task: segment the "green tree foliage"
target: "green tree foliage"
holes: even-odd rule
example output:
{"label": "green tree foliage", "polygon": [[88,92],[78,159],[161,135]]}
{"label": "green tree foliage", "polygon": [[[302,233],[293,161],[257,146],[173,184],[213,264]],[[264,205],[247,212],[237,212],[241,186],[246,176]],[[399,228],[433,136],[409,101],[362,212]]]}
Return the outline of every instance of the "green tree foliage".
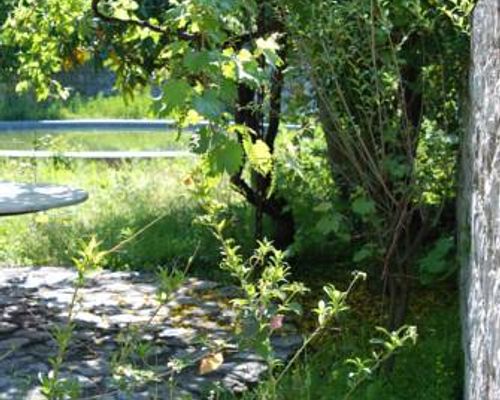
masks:
{"label": "green tree foliage", "polygon": [[[463,0],[436,2],[432,0],[313,1],[308,3],[298,0],[279,1],[209,0],[166,1],[99,0],[38,1],[23,0],[5,22],[2,40],[16,47],[20,90],[33,86],[41,99],[54,95],[63,96],[67,94],[54,77],[60,72],[91,59],[115,71],[118,85],[123,93],[130,94],[137,88],[151,85],[158,88],[155,111],[160,116],[174,116],[181,126],[207,118],[211,123],[200,133],[196,151],[207,155],[205,165],[210,174],[228,173],[234,186],[257,209],[257,215],[269,214],[279,227],[278,245],[287,246],[296,230],[287,203],[275,188],[273,176],[276,166],[274,149],[280,121],[284,76],[293,76],[295,85],[312,82],[322,124],[326,135],[336,189],[345,204],[343,211],[352,214],[352,229],[361,244],[354,260],[383,265],[385,276],[395,262],[398,275],[410,273],[407,261],[412,260],[429,231],[439,221],[443,203],[453,196],[456,140],[460,125],[460,105],[457,101],[467,59],[467,18],[472,2]],[[342,218],[326,216],[319,225],[321,232],[335,231],[346,237],[346,229],[328,228],[327,220],[337,225]],[[257,232],[262,230],[262,218],[257,218]],[[416,243],[408,253],[405,243]]]}
{"label": "green tree foliage", "polygon": [[473,5],[472,1],[441,2],[416,0],[392,1],[381,0],[361,1],[317,1],[307,7],[298,1],[292,23],[296,28],[296,48],[315,90],[321,122],[324,129],[335,183],[344,202],[351,204],[352,221],[360,249],[354,256],[354,262],[369,262],[379,266],[390,293],[392,321],[390,325],[397,326],[402,322],[409,292],[411,268],[424,243],[429,240],[443,222],[442,211],[454,195],[456,146],[461,124],[460,101],[467,66],[468,38],[466,18]]}
{"label": "green tree foliage", "polygon": [[[278,133],[281,113],[281,95],[286,65],[286,34],[282,20],[286,11],[280,2],[271,0],[262,2],[239,0],[198,0],[176,1],[149,0],[138,2],[131,0],[63,0],[34,1],[26,0],[20,2],[5,23],[1,39],[18,48],[16,59],[19,63],[17,89],[21,91],[33,87],[41,100],[51,96],[66,97],[68,92],[55,79],[58,73],[92,59],[116,72],[118,88],[125,94],[132,94],[136,88],[151,85],[159,89],[155,109],[158,116],[174,116],[181,126],[207,119],[211,124],[201,133],[203,152],[207,153],[206,166],[211,174],[229,173],[234,186],[257,210],[257,215],[266,214],[281,226],[276,240],[278,245],[284,247],[293,240],[294,222],[285,200],[271,190],[274,142]],[[259,217],[257,229],[260,237],[261,221]],[[247,168],[251,178],[245,178]]]}
{"label": "green tree foliage", "polygon": [[[4,80],[12,70],[13,48],[9,42],[0,37],[0,82]],[[13,8],[15,4],[15,0],[4,0],[0,9],[0,26],[4,23],[7,18],[9,13]]]}

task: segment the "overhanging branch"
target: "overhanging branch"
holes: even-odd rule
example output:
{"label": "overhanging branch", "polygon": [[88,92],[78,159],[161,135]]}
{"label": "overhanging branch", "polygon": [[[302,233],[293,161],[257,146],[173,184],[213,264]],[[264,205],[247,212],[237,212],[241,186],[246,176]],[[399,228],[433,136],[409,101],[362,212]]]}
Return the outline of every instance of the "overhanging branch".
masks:
{"label": "overhanging branch", "polygon": [[[155,32],[165,35],[171,35],[173,34],[170,30],[143,20],[137,19],[123,19],[107,15],[102,12],[99,8],[100,0],[92,0],[91,7],[94,15],[103,21],[111,23],[126,25],[132,25],[148,29]],[[175,32],[175,34],[179,39],[190,41],[194,41],[198,38],[196,36],[183,31]]]}

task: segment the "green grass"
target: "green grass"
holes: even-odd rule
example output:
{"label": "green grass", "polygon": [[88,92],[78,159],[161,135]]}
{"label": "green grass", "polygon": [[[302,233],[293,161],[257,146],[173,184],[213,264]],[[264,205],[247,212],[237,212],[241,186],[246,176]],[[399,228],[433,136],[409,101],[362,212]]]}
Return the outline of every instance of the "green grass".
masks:
{"label": "green grass", "polygon": [[[450,304],[434,304],[421,314],[409,318],[411,323],[416,323],[419,333],[419,337],[416,346],[406,348],[397,354],[393,371],[389,373],[383,370],[370,377],[351,394],[349,400],[455,400],[460,398],[462,382],[462,354],[460,342],[460,327],[457,301]],[[281,400],[344,400],[349,390],[349,374],[351,370],[346,365],[345,360],[355,357],[368,358],[375,347],[370,344],[370,338],[381,337],[368,321],[356,319],[352,316],[337,322],[341,333],[335,332],[318,343],[284,379],[279,386],[277,398]],[[254,391],[243,396],[243,400],[259,400],[263,398],[267,383],[265,382]]]}
{"label": "green grass", "polygon": [[[19,95],[7,90],[0,93],[0,120],[27,120],[50,119],[55,119],[59,118],[58,108],[52,104],[47,102],[43,103],[37,103],[32,96],[26,95]],[[1,85],[0,89],[5,89]]]}
{"label": "green grass", "polygon": [[151,110],[152,100],[147,90],[136,94],[133,98],[127,100],[122,96],[118,95],[108,96],[99,95],[92,98],[85,98],[77,95],[66,102],[57,103],[55,106],[58,110],[59,118],[64,119],[91,118],[117,118],[132,119],[155,118]]}
{"label": "green grass", "polygon": [[49,119],[110,118],[138,119],[154,117],[151,111],[152,100],[147,90],[137,93],[133,98],[125,100],[122,95],[116,95],[106,96],[100,95],[88,98],[77,95],[72,97],[66,101],[59,100],[37,103],[30,94],[16,94],[11,90],[7,90],[0,94],[0,120],[26,120]]}
{"label": "green grass", "polygon": [[[68,265],[78,248],[80,241],[90,238],[94,234],[102,241],[102,249],[108,249],[140,229],[156,218],[163,217],[160,221],[121,251],[108,258],[106,266],[117,269],[153,269],[157,266],[185,262],[193,253],[199,243],[200,247],[196,262],[207,275],[214,273],[212,266],[217,264],[218,247],[205,228],[192,223],[199,212],[196,202],[183,182],[196,160],[168,160],[140,161],[111,166],[101,162],[76,161],[61,165],[47,160],[35,163],[16,161],[4,161],[0,163],[0,179],[33,182],[47,182],[70,185],[88,190],[90,197],[88,201],[80,205],[39,214],[2,218],[0,226],[0,259],[3,264]],[[242,213],[246,212],[238,196],[228,190],[222,190],[220,194]]]}
{"label": "green grass", "polygon": [[68,151],[72,150],[89,151],[117,150],[128,151],[167,150],[188,150],[191,137],[190,133],[184,133],[179,136],[176,131],[155,132],[142,132],[138,133],[128,132],[15,132],[0,132],[0,149],[5,150],[30,150],[34,149],[45,150]]}

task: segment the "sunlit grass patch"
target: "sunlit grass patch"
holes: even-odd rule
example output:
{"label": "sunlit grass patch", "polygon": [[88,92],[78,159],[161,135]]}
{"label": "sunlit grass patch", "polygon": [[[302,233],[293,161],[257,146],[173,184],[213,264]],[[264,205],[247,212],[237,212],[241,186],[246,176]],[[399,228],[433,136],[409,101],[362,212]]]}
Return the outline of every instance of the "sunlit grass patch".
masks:
{"label": "sunlit grass patch", "polygon": [[40,131],[20,132],[0,132],[0,150],[40,150],[63,151],[143,151],[166,150],[188,150],[192,134],[186,132],[178,136],[178,131],[166,130],[163,132],[102,132],[98,131],[84,132],[44,132]]}
{"label": "sunlit grass patch", "polygon": [[[202,250],[196,260],[200,265],[217,257],[218,251],[209,232],[192,222],[198,211],[196,202],[191,195],[189,188],[182,183],[197,160],[176,159],[126,162],[114,166],[100,162],[72,161],[62,166],[49,160],[33,162],[25,161],[1,161],[0,179],[24,182],[48,182],[79,187],[89,192],[89,200],[83,204],[39,214],[2,218],[0,226],[0,262],[4,264],[45,264],[68,265],[80,241],[95,234],[103,243],[102,248],[109,248],[157,218],[161,219],[143,234],[120,251],[109,258],[107,266],[115,268],[148,269],[162,264],[181,263],[192,255],[199,242]],[[241,204],[241,200],[227,188],[221,195],[234,204]]]}

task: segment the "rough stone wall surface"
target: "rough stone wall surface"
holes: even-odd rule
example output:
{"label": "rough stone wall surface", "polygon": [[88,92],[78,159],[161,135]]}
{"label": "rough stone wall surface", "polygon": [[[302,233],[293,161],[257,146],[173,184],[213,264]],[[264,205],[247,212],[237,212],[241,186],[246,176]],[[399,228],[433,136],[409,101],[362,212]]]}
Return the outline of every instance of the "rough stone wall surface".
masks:
{"label": "rough stone wall surface", "polygon": [[459,201],[459,247],[461,251],[462,275],[462,291],[463,341],[465,356],[465,377],[464,400],[500,400],[500,130],[500,0],[480,0],[476,6],[473,18],[472,49],[472,62],[470,80],[470,107],[469,126],[463,142],[462,161],[462,174]]}

